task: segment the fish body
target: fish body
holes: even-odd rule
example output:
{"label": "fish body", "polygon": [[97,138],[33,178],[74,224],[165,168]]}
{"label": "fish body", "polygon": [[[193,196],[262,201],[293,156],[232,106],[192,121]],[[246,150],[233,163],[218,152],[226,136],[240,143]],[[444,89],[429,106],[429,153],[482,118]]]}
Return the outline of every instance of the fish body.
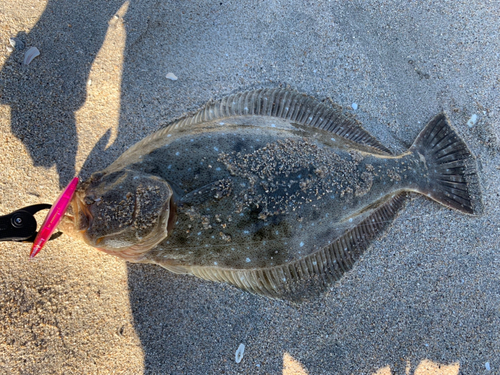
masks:
{"label": "fish body", "polygon": [[71,223],[88,244],[131,261],[158,264],[176,273],[188,273],[210,280],[227,282],[246,290],[271,297],[302,300],[322,290],[343,275],[393,219],[404,204],[408,192],[421,193],[449,207],[471,214],[481,212],[481,199],[474,158],[443,115],[438,115],[428,124],[408,151],[395,156],[353,120],[311,98],[285,90],[259,90],[235,95],[207,105],[196,114],[175,122],[133,146],[104,171],[96,173],[79,187],[72,204]]}

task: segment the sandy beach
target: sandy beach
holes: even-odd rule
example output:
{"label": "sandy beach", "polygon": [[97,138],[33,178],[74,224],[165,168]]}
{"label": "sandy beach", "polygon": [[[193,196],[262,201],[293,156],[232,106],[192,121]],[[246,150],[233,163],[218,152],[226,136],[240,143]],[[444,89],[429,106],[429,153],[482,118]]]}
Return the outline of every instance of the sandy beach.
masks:
{"label": "sandy beach", "polygon": [[[253,88],[286,87],[338,105],[354,115],[369,132],[395,153],[405,151],[432,117],[443,111],[477,158],[485,212],[479,217],[464,215],[416,194],[392,225],[344,278],[318,299],[298,305],[251,295],[236,288],[171,273],[157,266],[130,264],[63,236],[50,242],[34,260],[28,260],[30,244],[0,242],[0,374],[276,374],[457,375],[500,374],[500,27],[499,1],[270,1],[124,1],[3,0],[0,4],[0,216],[35,203],[52,203],[73,176],[87,177],[113,162],[126,149],[179,116],[197,109],[210,100]],[[31,46],[41,53],[27,65],[22,63]],[[246,347],[240,364],[235,362],[235,353],[241,343]],[[166,78],[172,72],[178,80]],[[36,217],[41,224],[43,212]]]}

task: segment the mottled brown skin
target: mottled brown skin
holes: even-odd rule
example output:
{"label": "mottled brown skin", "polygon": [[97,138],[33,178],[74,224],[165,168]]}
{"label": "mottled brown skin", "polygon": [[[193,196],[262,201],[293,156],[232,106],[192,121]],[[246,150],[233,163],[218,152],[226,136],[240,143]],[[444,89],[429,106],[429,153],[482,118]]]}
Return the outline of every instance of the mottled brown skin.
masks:
{"label": "mottled brown skin", "polygon": [[[208,123],[167,133],[153,147],[137,149],[125,154],[106,170],[97,174],[79,188],[78,198],[85,214],[78,224],[86,241],[93,246],[134,261],[152,262],[172,266],[211,266],[234,269],[262,268],[287,263],[314,252],[359,223],[363,211],[403,190],[415,190],[425,185],[426,173],[425,160],[411,152],[395,157],[355,143],[325,131],[314,130],[278,119],[250,116]],[[158,226],[166,229],[156,234],[155,245],[144,248],[134,243],[147,236],[147,231]],[[150,191],[147,205],[138,194],[140,190]],[[137,221],[145,217],[151,222],[149,226],[138,225]],[[133,215],[139,204],[143,207],[138,215]],[[171,230],[166,230],[168,217],[171,221]],[[170,196],[165,181],[173,192]],[[103,195],[103,191],[109,191],[108,197]]]}

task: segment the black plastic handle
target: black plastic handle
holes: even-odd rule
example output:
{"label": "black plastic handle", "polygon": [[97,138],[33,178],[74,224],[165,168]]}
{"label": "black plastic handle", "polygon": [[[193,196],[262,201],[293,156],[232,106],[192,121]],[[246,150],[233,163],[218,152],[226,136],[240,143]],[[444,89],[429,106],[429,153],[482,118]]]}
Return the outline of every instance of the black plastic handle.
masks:
{"label": "black plastic handle", "polygon": [[37,223],[34,214],[41,210],[48,209],[52,206],[49,204],[38,204],[36,205],[28,206],[24,208],[17,210],[7,215],[0,216],[0,241],[15,241],[22,242],[20,241],[33,242],[37,233]]}

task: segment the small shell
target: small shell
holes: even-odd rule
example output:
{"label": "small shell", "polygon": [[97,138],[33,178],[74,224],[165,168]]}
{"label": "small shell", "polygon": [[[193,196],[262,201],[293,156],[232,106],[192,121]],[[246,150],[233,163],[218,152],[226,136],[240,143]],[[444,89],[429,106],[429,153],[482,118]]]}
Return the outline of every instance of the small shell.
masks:
{"label": "small shell", "polygon": [[34,58],[40,55],[40,51],[35,47],[30,47],[27,51],[25,55],[23,63],[26,65],[29,65]]}
{"label": "small shell", "polygon": [[166,76],[166,78],[172,80],[172,81],[176,81],[178,79],[176,75],[173,73],[169,72]]}
{"label": "small shell", "polygon": [[10,38],[9,41],[10,45],[16,49],[17,50],[22,50],[25,48],[25,44],[20,39],[14,38]]}
{"label": "small shell", "polygon": [[241,343],[238,348],[235,354],[235,361],[236,363],[240,363],[242,359],[244,354],[245,346],[243,343]]}
{"label": "small shell", "polygon": [[467,124],[469,127],[473,127],[476,123],[478,119],[478,116],[475,114],[473,114],[468,121]]}

